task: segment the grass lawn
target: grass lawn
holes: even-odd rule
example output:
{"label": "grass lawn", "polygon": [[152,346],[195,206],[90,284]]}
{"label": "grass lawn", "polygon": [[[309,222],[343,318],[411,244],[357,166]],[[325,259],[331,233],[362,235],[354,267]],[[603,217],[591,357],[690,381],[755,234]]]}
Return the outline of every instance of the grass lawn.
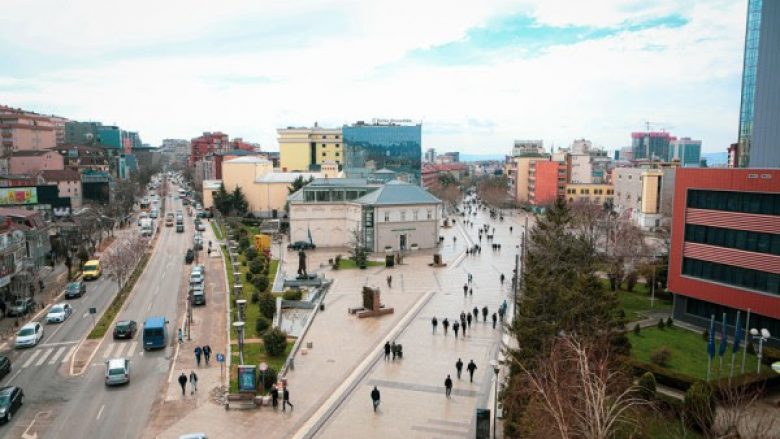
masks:
{"label": "grass lawn", "polygon": [[[672,308],[672,301],[660,300],[657,296],[653,307],[651,309],[651,292],[645,283],[637,283],[633,291],[629,291],[619,288],[617,293],[623,310],[625,312],[627,321],[630,322],[641,320],[643,314],[649,311],[658,311],[671,312]],[[602,284],[607,290],[609,287],[609,280],[602,280]]]}
{"label": "grass lawn", "polygon": [[[262,362],[265,362],[278,373],[282,368],[292,348],[295,340],[288,339],[285,352],[282,356],[276,357],[269,357],[266,353],[262,343],[246,343],[244,346],[244,363],[251,365],[258,365]],[[231,348],[232,358],[230,376],[230,392],[237,392],[237,367],[239,362],[238,345],[232,343]]]}
{"label": "grass lawn", "polygon": [[629,439],[634,437],[638,437],[658,439],[677,439],[681,438],[696,439],[701,439],[703,436],[696,432],[685,428],[677,417],[657,411],[651,408],[640,408],[632,415],[636,417],[636,422],[638,426],[638,432],[633,429],[627,429],[618,433],[615,438],[624,439]]}
{"label": "grass lawn", "polygon": [[[352,259],[346,258],[342,258],[339,263],[339,269],[354,269],[358,268],[357,263]],[[377,261],[367,260],[367,267],[382,266],[386,264],[381,261]]]}
{"label": "grass lawn", "polygon": [[[249,270],[248,265],[239,265],[239,270],[241,274],[242,291],[241,298],[247,300],[245,312],[245,338],[249,339],[256,338],[260,338],[260,334],[256,332],[255,323],[259,317],[260,313],[258,305],[251,302],[252,293],[256,290],[254,286],[246,280],[246,274]],[[268,276],[269,282],[268,291],[270,291],[274,282],[276,273],[276,268],[278,265],[278,260],[271,260],[269,264],[269,272]],[[231,322],[236,321],[237,314],[237,310],[231,302]],[[236,340],[237,336],[235,329],[231,327],[231,338]],[[246,259],[243,254],[239,254],[238,261],[243,264]],[[232,265],[228,271],[228,276],[232,281]]]}
{"label": "grass lawn", "polygon": [[[680,328],[673,327],[662,330],[655,328],[643,328],[639,336],[631,332],[626,333],[632,345],[631,355],[641,361],[650,362],[650,356],[652,352],[662,347],[667,347],[672,354],[666,368],[692,377],[705,380],[707,376],[707,365],[708,361],[707,348],[707,343],[700,334]],[[723,366],[720,377],[727,377],[730,369],[732,354],[732,347],[730,344],[723,357]],[[712,360],[711,378],[717,378],[720,360],[717,351],[719,347],[719,341],[716,337],[716,357]],[[755,355],[747,354],[746,371],[754,373],[757,365],[757,359]],[[735,367],[738,375],[742,359],[742,348],[736,355]],[[765,365],[763,369],[768,370]]]}
{"label": "grass lawn", "polygon": [[222,240],[224,237],[224,231],[220,225],[218,225],[216,221],[210,221],[213,232],[214,232],[215,236],[218,240]]}

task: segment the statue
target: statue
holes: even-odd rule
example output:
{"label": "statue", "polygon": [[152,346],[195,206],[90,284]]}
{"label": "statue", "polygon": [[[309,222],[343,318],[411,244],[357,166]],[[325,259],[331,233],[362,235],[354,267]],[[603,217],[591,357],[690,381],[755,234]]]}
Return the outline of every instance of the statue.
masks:
{"label": "statue", "polygon": [[297,274],[298,272],[299,277],[308,278],[307,270],[306,265],[307,265],[306,260],[306,255],[304,251],[300,250],[298,254],[299,260],[299,264]]}

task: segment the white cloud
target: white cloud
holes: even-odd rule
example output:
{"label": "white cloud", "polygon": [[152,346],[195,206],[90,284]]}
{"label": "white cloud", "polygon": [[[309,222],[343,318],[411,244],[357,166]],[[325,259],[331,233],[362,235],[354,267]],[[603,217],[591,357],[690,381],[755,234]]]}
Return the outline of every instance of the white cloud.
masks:
{"label": "white cloud", "polygon": [[[104,54],[87,66],[72,64],[26,77],[0,76],[0,92],[7,103],[81,119],[96,119],[140,131],[143,139],[155,143],[165,137],[193,137],[206,130],[219,130],[267,145],[275,145],[275,127],[314,123],[333,125],[374,117],[409,117],[424,120],[424,146],[475,153],[508,151],[513,138],[544,138],[547,144],[563,145],[583,136],[612,149],[628,143],[629,131],[642,129],[644,120],[669,122],[675,134],[703,138],[705,150],[722,150],[736,135],[745,5],[728,2],[659,2],[650,9],[635,1],[506,3],[492,2],[371,2],[322,0],[314,3],[289,2],[225,4],[223,8],[202,7],[200,2],[156,2],[155,10],[142,1],[120,6],[91,2],[65,10],[56,2],[40,9],[42,20],[34,21],[25,8],[13,8],[0,19],[0,46],[13,35],[24,36],[12,40],[25,50]],[[528,58],[519,48],[496,49],[488,61],[475,65],[431,65],[404,59],[409,52],[463,39],[472,28],[488,25],[493,18],[522,9],[544,23],[558,25],[611,26],[679,13],[691,21],[680,28],[654,28],[547,49],[542,55]],[[229,46],[171,55],[144,55],[143,49],[159,44],[188,44],[206,34],[231,34],[232,23],[272,23],[276,17],[290,27],[288,33],[273,37],[294,41],[289,45],[233,50]],[[344,23],[343,28],[318,34],[294,22],[310,23],[317,18],[304,17],[304,10],[314,10],[321,19]],[[46,29],[43,19],[61,16]],[[131,57],[121,52],[140,50]]]}

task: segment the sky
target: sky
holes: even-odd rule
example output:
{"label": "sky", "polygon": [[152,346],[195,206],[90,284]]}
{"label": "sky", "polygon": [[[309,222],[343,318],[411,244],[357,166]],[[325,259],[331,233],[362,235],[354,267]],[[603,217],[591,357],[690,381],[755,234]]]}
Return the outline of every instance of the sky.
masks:
{"label": "sky", "polygon": [[5,0],[0,20],[0,104],[81,120],[95,120],[139,132],[144,142],[157,146],[163,138],[194,138],[204,131],[221,131],[276,150],[276,129],[289,126],[335,126],[375,118],[413,119],[423,123],[423,147],[472,154],[509,154],[514,139],[543,139],[546,147],[568,146],[574,139],[585,138],[609,150],[630,144],[630,132],[645,130],[648,120],[652,129],[702,140],[704,152],[720,152],[736,140],[747,0],[495,0],[365,0],[214,1],[182,0],[117,2],[101,0]]}

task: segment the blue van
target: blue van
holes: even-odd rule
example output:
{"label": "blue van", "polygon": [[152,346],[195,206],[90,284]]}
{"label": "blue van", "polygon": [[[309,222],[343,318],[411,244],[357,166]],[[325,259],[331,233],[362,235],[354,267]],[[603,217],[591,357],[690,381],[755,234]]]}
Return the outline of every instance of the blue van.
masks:
{"label": "blue van", "polygon": [[166,346],[167,334],[167,329],[166,324],[169,322],[162,316],[148,317],[144,323],[143,332],[143,346],[145,350],[163,348]]}

